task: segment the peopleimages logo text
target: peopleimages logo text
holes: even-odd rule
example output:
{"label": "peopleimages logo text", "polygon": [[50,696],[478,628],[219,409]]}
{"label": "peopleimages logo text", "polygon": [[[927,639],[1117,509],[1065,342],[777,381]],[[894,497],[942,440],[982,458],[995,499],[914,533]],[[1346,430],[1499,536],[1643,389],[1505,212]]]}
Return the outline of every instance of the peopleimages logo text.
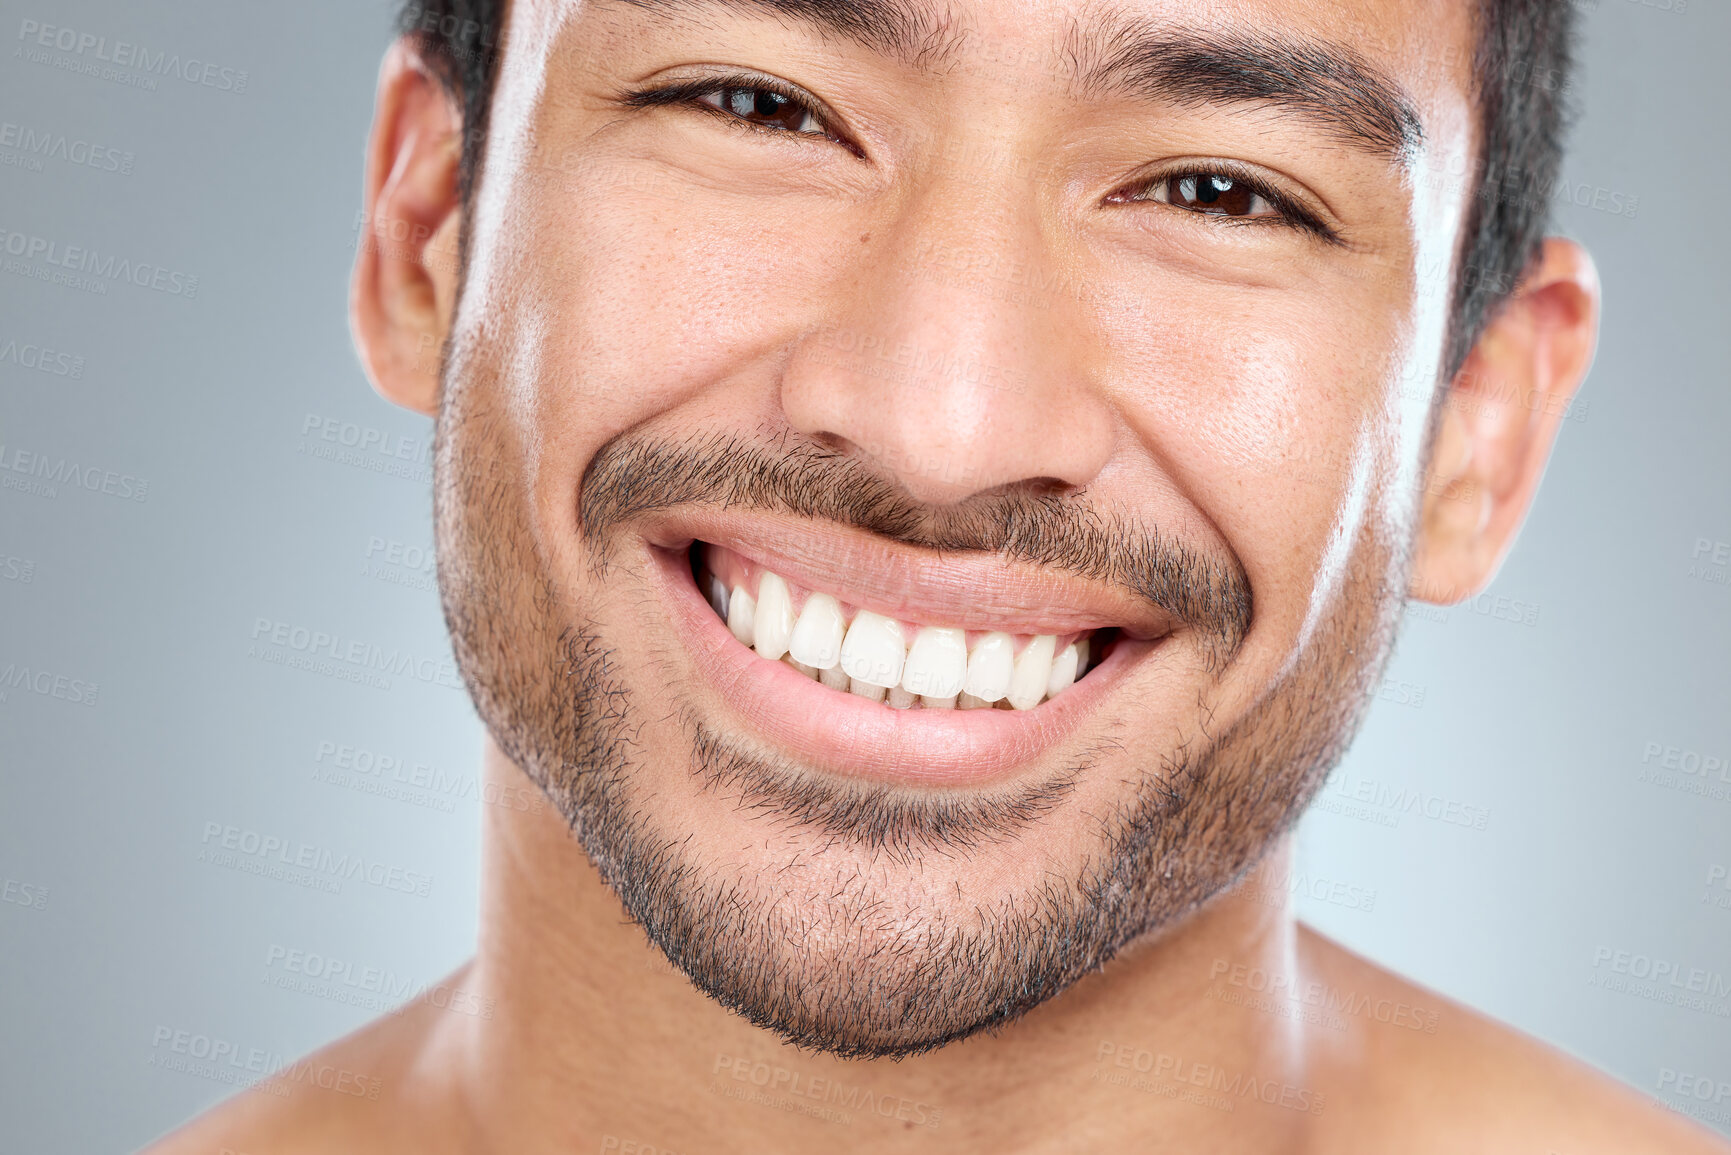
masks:
{"label": "peopleimages logo text", "polygon": [[236,93],[245,92],[249,78],[249,72],[162,50],[153,53],[145,46],[123,40],[110,41],[108,37],[31,19],[22,19],[17,39],[30,48],[49,49],[90,61],[161,77],[176,77],[190,84]]}
{"label": "peopleimages logo text", "polygon": [[0,347],[0,364],[9,363],[50,375],[76,379],[82,377],[85,369],[85,360],[83,356],[31,343],[20,344],[16,339],[8,339]]}
{"label": "peopleimages logo text", "polygon": [[123,500],[145,502],[149,494],[149,480],[93,465],[82,465],[72,459],[22,449],[0,442],[0,474],[19,474],[45,483],[49,490],[45,496],[55,496],[59,485],[73,486]]}
{"label": "peopleimages logo text", "polygon": [[124,281],[139,287],[189,299],[197,298],[199,277],[147,262],[137,262],[83,246],[62,244],[58,241],[0,226],[0,250],[9,256],[110,281]]}
{"label": "peopleimages logo text", "polygon": [[83,139],[70,137],[66,134],[8,121],[0,121],[0,150],[11,150],[36,159],[56,159],[69,164],[125,175],[132,173],[136,157],[132,152]]}
{"label": "peopleimages logo text", "polygon": [[[235,866],[234,856],[311,873],[337,885],[317,888],[336,891],[342,881],[358,880],[380,888],[425,897],[430,893],[432,875],[355,854],[338,853],[324,847],[233,825],[211,821],[204,824],[200,860],[227,867]],[[257,869],[242,870],[248,873],[261,873]],[[228,852],[227,858],[211,852]]]}
{"label": "peopleimages logo text", "polygon": [[0,702],[5,702],[10,691],[19,690],[88,707],[96,707],[100,688],[98,684],[85,679],[13,662],[0,667]]}
{"label": "peopleimages logo text", "polygon": [[462,690],[463,684],[453,662],[446,659],[419,656],[398,646],[388,648],[356,638],[345,638],[338,634],[265,617],[255,619],[251,634],[252,640],[301,654],[321,657],[376,673],[411,677],[424,683]]}

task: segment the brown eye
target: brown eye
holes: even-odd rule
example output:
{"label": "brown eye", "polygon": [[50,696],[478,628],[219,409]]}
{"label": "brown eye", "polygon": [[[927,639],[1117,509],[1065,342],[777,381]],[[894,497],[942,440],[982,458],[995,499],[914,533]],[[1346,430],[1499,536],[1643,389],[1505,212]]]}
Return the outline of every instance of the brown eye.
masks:
{"label": "brown eye", "polygon": [[1193,217],[1214,217],[1220,222],[1242,222],[1247,225],[1276,226],[1305,233],[1332,245],[1344,243],[1336,229],[1295,197],[1283,192],[1277,183],[1267,183],[1253,175],[1243,175],[1223,165],[1219,168],[1176,169],[1138,182],[1106,196],[1106,203],[1118,205],[1156,203],[1183,210]]}
{"label": "brown eye", "polygon": [[1234,217],[1252,217],[1275,213],[1274,208],[1264,196],[1240,180],[1217,173],[1196,172],[1174,174],[1157,182],[1144,198],[1207,214]]}
{"label": "brown eye", "polygon": [[810,108],[780,93],[760,87],[725,86],[714,88],[699,98],[702,102],[751,124],[767,128],[806,134],[824,135],[824,130]]}

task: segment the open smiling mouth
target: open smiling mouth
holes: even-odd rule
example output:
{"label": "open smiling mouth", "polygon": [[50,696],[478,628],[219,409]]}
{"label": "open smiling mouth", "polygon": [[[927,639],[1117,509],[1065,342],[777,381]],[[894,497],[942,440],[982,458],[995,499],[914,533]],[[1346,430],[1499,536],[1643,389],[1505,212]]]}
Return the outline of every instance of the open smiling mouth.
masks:
{"label": "open smiling mouth", "polygon": [[766,662],[778,662],[838,693],[901,710],[993,709],[1024,712],[1059,696],[1107,660],[1123,639],[1119,627],[1104,627],[1059,633],[1023,634],[909,620],[845,602],[834,594],[801,586],[723,546],[693,540],[688,561],[697,588],[736,640]]}
{"label": "open smiling mouth", "polygon": [[[681,705],[678,718],[700,738],[790,758],[803,769],[908,786],[982,787],[1088,748],[1133,716],[1166,708],[1184,680],[1187,623],[1131,586],[992,551],[908,546],[845,525],[771,512],[697,507],[646,517],[640,528],[650,598],[636,627],[650,635],[669,624],[675,649],[656,644],[657,666]],[[1166,667],[1173,676],[1148,679],[1153,667]]]}

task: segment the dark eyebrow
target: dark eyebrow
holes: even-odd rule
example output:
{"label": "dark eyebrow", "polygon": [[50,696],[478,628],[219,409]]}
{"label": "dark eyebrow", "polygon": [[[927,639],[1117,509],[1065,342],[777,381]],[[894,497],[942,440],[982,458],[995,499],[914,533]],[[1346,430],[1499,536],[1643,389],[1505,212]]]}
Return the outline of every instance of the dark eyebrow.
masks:
{"label": "dark eyebrow", "polygon": [[930,6],[925,0],[617,0],[621,3],[660,15],[679,16],[696,9],[711,8],[782,17],[810,25],[819,31],[861,44],[921,72],[939,72],[966,36],[951,17]]}
{"label": "dark eyebrow", "polygon": [[[1345,45],[1260,31],[1221,31],[1151,22],[1110,10],[1091,19],[1073,18],[1059,54],[1072,91],[1083,97],[1125,96],[1191,107],[1226,104],[1259,104],[1300,115],[1341,143],[1402,161],[1424,141],[1421,120],[1403,89]],[[921,72],[940,74],[966,41],[967,33],[951,15],[931,6],[931,0],[617,0],[655,14],[677,16],[694,9],[715,8],[770,15],[808,24],[823,33],[856,42]]]}
{"label": "dark eyebrow", "polygon": [[1263,104],[1300,114],[1342,143],[1402,161],[1425,140],[1421,120],[1404,90],[1354,51],[1342,45],[1266,32],[1220,31],[1144,23],[1109,17],[1087,26],[1073,20],[1064,46],[1077,91],[1088,96],[1119,95],[1166,101],[1188,107],[1235,103]]}

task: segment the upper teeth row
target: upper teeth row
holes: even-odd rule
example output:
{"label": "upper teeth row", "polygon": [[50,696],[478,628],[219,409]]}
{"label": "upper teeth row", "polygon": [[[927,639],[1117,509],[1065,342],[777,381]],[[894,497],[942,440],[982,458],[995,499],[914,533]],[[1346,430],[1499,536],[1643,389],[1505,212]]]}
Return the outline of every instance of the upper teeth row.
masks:
{"label": "upper teeth row", "polygon": [[1028,709],[1068,688],[1088,659],[1086,635],[1058,649],[1056,635],[1034,635],[1017,651],[1015,636],[997,631],[980,634],[970,646],[964,629],[920,625],[909,644],[901,622],[861,608],[849,623],[837,598],[819,591],[808,594],[796,618],[787,581],[772,572],[760,571],[756,595],[738,584],[731,589],[712,575],[707,575],[709,601],[737,639],[767,660],[783,660],[827,685],[906,709],[917,701],[927,707],[988,707],[1005,700],[1012,709]]}

